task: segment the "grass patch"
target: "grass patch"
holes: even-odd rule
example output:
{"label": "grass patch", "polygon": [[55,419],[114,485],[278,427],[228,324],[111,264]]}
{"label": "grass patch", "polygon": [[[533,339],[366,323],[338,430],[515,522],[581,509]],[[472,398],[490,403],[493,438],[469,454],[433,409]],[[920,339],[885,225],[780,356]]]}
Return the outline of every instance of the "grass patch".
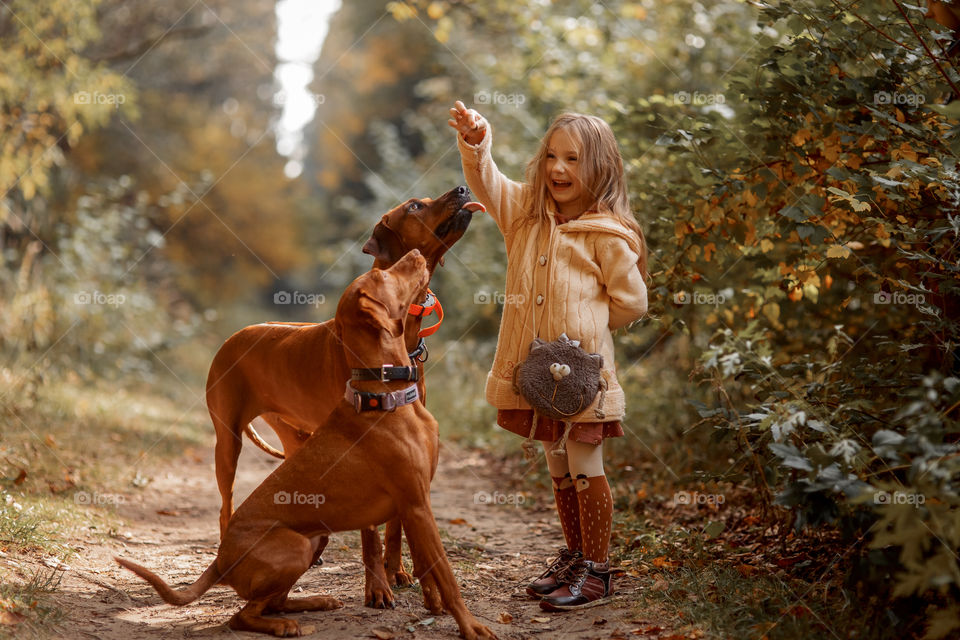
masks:
{"label": "grass patch", "polygon": [[26,509],[9,494],[0,491],[0,550],[6,553],[11,549],[20,550],[38,548],[49,550],[47,546],[51,544],[51,533],[48,529],[53,526],[51,521],[42,518],[35,508]]}
{"label": "grass patch", "polygon": [[892,625],[878,625],[877,621],[890,613],[883,602],[843,582],[856,547],[842,540],[838,533],[795,534],[786,524],[786,518],[762,520],[755,492],[726,485],[702,485],[674,491],[665,482],[656,491],[641,489],[628,498],[621,499],[615,517],[612,562],[641,585],[635,606],[636,617],[672,623],[663,633],[701,634],[695,637],[788,640],[799,638],[911,638]]}
{"label": "grass patch", "polygon": [[825,637],[867,637],[852,628],[849,609],[845,612],[837,607],[837,602],[821,600],[817,585],[794,579],[782,579],[775,576],[744,576],[737,569],[722,566],[682,567],[661,581],[654,583],[654,588],[641,593],[637,607],[638,613],[654,607],[667,611],[672,617],[701,630],[710,637],[725,638],[787,639]]}
{"label": "grass patch", "polygon": [[103,387],[81,387],[65,382],[55,382],[40,388],[36,400],[28,404],[5,404],[1,410],[5,428],[0,438],[0,486],[21,501],[59,497],[72,501],[78,506],[111,506],[110,496],[143,486],[148,467],[212,444],[213,431],[200,396],[163,395],[164,389],[129,390]]}
{"label": "grass patch", "polygon": [[9,581],[5,575],[0,585],[0,638],[22,638],[45,637],[44,630],[62,621],[62,612],[50,602],[49,596],[59,585],[63,572],[55,569],[42,568],[32,572],[26,580],[19,584]]}
{"label": "grass patch", "polygon": [[[37,563],[38,557],[68,558],[73,551],[69,545],[70,538],[109,534],[121,526],[115,507],[148,483],[150,470],[172,459],[212,445],[214,433],[202,401],[202,385],[194,394],[172,378],[148,387],[121,389],[106,383],[88,385],[75,378],[22,388],[12,385],[0,402],[0,535],[0,636],[40,637],[63,618],[47,596],[58,586],[62,572]],[[4,376],[10,380],[29,379],[26,375],[19,378],[5,369]]]}

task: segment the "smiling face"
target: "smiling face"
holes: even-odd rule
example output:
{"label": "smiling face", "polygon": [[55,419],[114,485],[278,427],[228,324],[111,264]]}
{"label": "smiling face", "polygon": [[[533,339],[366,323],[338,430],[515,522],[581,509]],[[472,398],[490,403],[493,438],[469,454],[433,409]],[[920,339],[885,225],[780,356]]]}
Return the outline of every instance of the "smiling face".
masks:
{"label": "smiling face", "polygon": [[581,174],[581,153],[579,141],[568,130],[560,128],[553,133],[548,141],[544,164],[545,179],[548,191],[556,203],[560,214],[568,219],[577,217],[591,205],[587,200]]}

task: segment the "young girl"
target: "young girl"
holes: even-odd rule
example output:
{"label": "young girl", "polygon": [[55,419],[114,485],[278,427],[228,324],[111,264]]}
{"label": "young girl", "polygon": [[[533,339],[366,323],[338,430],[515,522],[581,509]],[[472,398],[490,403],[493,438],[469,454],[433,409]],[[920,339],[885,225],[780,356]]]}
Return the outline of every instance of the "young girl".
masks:
{"label": "young girl", "polygon": [[[615,377],[612,331],[640,318],[647,310],[646,270],[647,252],[644,237],[629,208],[620,153],[611,128],[598,117],[564,113],[553,122],[527,169],[526,183],[514,182],[500,173],[491,156],[492,130],[482,115],[456,101],[449,124],[459,132],[458,141],[466,182],[494,219],[504,238],[507,251],[506,300],[517,301],[504,307],[493,366],[486,381],[486,399],[498,409],[497,422],[502,428],[543,442],[566,546],[527,590],[549,612],[593,606],[612,593],[608,561],[613,505],[602,461],[602,439],[623,436],[624,394]],[[598,400],[576,416],[567,434],[563,423],[534,415],[530,405],[513,389],[513,368],[525,359],[535,336],[551,342],[564,332],[585,350],[603,355],[603,375],[608,385],[601,412],[595,411]]]}

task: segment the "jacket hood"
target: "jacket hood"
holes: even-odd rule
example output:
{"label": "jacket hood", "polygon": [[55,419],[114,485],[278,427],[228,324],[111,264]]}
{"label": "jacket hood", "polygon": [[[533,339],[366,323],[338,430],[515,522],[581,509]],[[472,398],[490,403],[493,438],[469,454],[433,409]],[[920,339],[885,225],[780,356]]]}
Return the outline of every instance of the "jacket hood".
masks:
{"label": "jacket hood", "polygon": [[638,254],[642,253],[639,239],[636,234],[611,214],[603,212],[586,213],[575,219],[558,226],[557,231],[562,233],[595,232],[609,233],[623,238],[631,249]]}

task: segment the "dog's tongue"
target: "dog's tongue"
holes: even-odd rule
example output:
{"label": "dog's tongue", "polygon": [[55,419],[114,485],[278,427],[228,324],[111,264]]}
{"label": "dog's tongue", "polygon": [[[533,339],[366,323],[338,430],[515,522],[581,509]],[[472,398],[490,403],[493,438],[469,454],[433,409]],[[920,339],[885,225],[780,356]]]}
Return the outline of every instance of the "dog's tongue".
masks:
{"label": "dog's tongue", "polygon": [[485,206],[479,202],[475,202],[471,201],[463,205],[461,208],[462,209],[470,210],[472,212],[476,212],[478,211],[485,212],[486,210]]}

